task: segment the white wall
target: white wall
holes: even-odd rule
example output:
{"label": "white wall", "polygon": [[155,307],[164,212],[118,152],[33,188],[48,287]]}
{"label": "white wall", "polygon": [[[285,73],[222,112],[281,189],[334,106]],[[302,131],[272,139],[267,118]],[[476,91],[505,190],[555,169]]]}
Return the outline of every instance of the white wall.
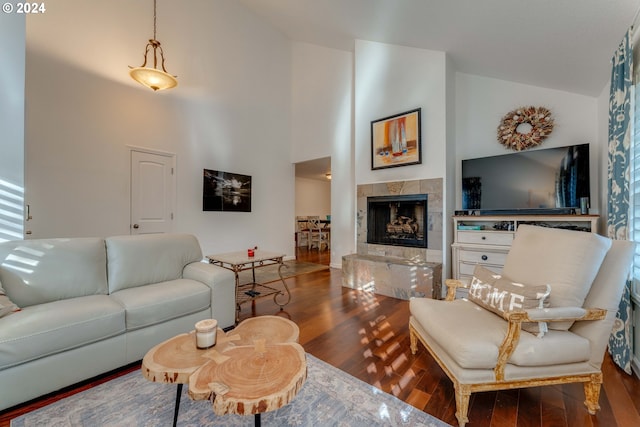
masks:
{"label": "white wall", "polygon": [[292,138],[295,142],[292,146],[292,158],[295,163],[332,156],[333,141],[345,142],[350,133],[350,98],[352,53],[306,43],[294,42],[292,52]]}
{"label": "white wall", "polygon": [[[127,75],[127,65],[139,65],[148,34],[124,34],[119,25],[108,24],[110,28],[86,25],[97,17],[91,6],[80,0],[65,0],[43,20],[31,19],[27,26],[27,101],[26,120],[28,201],[33,207],[33,237],[108,235],[129,233],[129,145],[175,153],[177,160],[177,209],[174,231],[197,234],[205,253],[239,250],[255,245],[293,255],[294,169],[291,163],[291,43],[286,37],[237,2],[226,1],[194,0],[186,8],[176,2],[158,5],[159,37],[164,46],[168,70],[178,75],[179,87],[167,92],[155,93],[133,82]],[[252,175],[252,213],[202,212],[203,168]],[[151,26],[149,8],[130,8],[127,0],[115,0],[99,6],[107,21],[136,19]],[[105,45],[109,52],[107,71],[94,69],[87,63],[78,64],[86,44],[98,47]],[[48,28],[48,37],[71,53],[55,59],[42,52],[38,42]]]}
{"label": "white wall", "polygon": [[609,105],[609,97],[610,83],[606,84],[597,100],[597,123],[599,124],[598,131],[598,152],[600,160],[596,165],[597,169],[597,187],[601,196],[599,202],[599,210],[601,217],[599,224],[599,228],[600,234],[607,235],[608,196],[608,127]]}
{"label": "white wall", "polygon": [[[445,176],[443,188],[443,248],[450,248],[454,238],[453,222],[450,218],[453,216],[455,207],[456,187],[455,188],[456,154],[455,146],[456,140],[456,75],[455,68],[450,57],[447,54],[446,61],[446,138]],[[451,271],[451,259],[452,255],[451,250],[443,250],[443,256],[444,260],[443,267],[443,278],[449,278],[452,276]],[[442,292],[446,292],[443,287]]]}
{"label": "white wall", "polygon": [[[342,51],[305,43],[294,43],[292,58],[292,159],[293,163],[330,156],[332,173],[330,202],[332,219],[331,254],[331,267],[341,268],[342,256],[355,252],[355,192],[353,160],[352,98],[353,90],[353,56],[351,52]],[[296,206],[300,202],[296,195]]]}
{"label": "white wall", "polygon": [[22,239],[24,230],[24,148],[24,103],[25,39],[25,15],[1,13],[0,19],[0,83],[0,151],[0,241]]}
{"label": "white wall", "polygon": [[590,150],[592,208],[590,213],[598,213],[598,203],[592,202],[601,200],[598,185],[598,167],[601,158],[599,148],[598,103],[596,98],[560,91],[461,73],[456,74],[456,133],[455,144],[457,156],[456,189],[456,209],[461,207],[460,163],[462,159],[488,156],[512,152],[497,141],[497,128],[504,115],[515,108],[529,105],[546,107],[551,110],[555,123],[554,131],[538,148],[546,148],[572,145],[582,143],[591,143]]}
{"label": "white wall", "polygon": [[319,180],[302,178],[296,178],[295,183],[295,216],[320,216],[322,219],[331,214],[331,181],[324,182]]}
{"label": "white wall", "polygon": [[[356,185],[372,183],[445,177],[446,128],[446,56],[444,52],[440,52],[359,40],[356,40],[355,51],[355,155]],[[422,164],[376,170],[371,170],[371,121],[407,111],[422,107],[421,116]]]}

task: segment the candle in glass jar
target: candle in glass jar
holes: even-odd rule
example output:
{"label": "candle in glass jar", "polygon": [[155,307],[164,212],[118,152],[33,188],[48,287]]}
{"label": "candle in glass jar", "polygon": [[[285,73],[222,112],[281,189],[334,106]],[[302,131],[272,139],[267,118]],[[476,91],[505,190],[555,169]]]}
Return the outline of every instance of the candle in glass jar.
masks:
{"label": "candle in glass jar", "polygon": [[216,344],[217,326],[217,320],[213,319],[207,319],[200,321],[195,324],[196,334],[196,344],[197,348],[202,349],[210,348]]}

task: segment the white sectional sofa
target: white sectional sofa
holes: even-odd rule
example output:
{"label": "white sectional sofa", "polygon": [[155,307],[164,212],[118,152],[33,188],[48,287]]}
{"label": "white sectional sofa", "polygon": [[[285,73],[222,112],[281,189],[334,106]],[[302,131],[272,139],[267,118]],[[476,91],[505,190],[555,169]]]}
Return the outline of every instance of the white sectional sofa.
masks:
{"label": "white sectional sofa", "polygon": [[216,318],[222,328],[233,326],[235,319],[235,277],[231,271],[203,262],[203,255],[196,237],[186,234],[155,234],[134,236],[27,240],[0,243],[0,291],[21,309],[0,318],[0,410],[7,408],[141,359],[148,350],[156,344],[177,334],[191,331],[197,321],[207,318]]}

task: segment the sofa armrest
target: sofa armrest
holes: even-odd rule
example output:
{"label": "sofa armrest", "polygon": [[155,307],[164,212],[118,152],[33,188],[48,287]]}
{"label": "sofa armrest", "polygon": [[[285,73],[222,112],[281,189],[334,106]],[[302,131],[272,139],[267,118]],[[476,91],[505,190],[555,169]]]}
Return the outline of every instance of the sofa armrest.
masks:
{"label": "sofa armrest", "polygon": [[446,279],[445,284],[447,287],[447,294],[445,298],[446,301],[453,301],[455,298],[457,288],[467,288],[468,284],[457,279]]}
{"label": "sofa armrest", "polygon": [[508,322],[508,328],[507,333],[500,347],[496,366],[494,369],[496,380],[500,381],[504,379],[504,372],[506,364],[516,347],[519,341],[521,330],[522,322],[545,322],[564,321],[601,320],[606,317],[606,310],[595,308],[567,307],[552,307],[554,308],[531,309],[520,311],[506,312],[502,315]]}
{"label": "sofa armrest", "polygon": [[195,280],[203,283],[210,287],[211,291],[211,316],[217,320],[220,328],[225,328],[235,325],[236,315],[236,303],[235,274],[231,271],[221,267],[203,262],[194,262],[185,266],[183,273],[183,278]]}

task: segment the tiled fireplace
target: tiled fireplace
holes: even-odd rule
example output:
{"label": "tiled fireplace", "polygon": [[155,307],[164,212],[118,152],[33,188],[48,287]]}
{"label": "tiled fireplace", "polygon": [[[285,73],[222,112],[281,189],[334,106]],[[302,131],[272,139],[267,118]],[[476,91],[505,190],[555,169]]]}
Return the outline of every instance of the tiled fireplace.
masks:
{"label": "tiled fireplace", "polygon": [[373,184],[359,185],[357,189],[357,253],[343,257],[343,286],[359,289],[366,289],[382,294],[399,298],[407,299],[413,296],[430,296],[439,297],[442,277],[441,265],[443,261],[442,239],[443,235],[443,179],[433,179],[402,181]]}
{"label": "tiled fireplace", "polygon": [[[433,262],[442,263],[443,259],[442,243],[443,235],[443,182],[442,178],[432,179],[390,182],[384,183],[359,185],[357,189],[357,253],[365,255],[381,255]],[[367,243],[367,202],[369,197],[416,195],[427,194],[427,212],[425,229],[427,236],[427,247],[413,247]]]}

